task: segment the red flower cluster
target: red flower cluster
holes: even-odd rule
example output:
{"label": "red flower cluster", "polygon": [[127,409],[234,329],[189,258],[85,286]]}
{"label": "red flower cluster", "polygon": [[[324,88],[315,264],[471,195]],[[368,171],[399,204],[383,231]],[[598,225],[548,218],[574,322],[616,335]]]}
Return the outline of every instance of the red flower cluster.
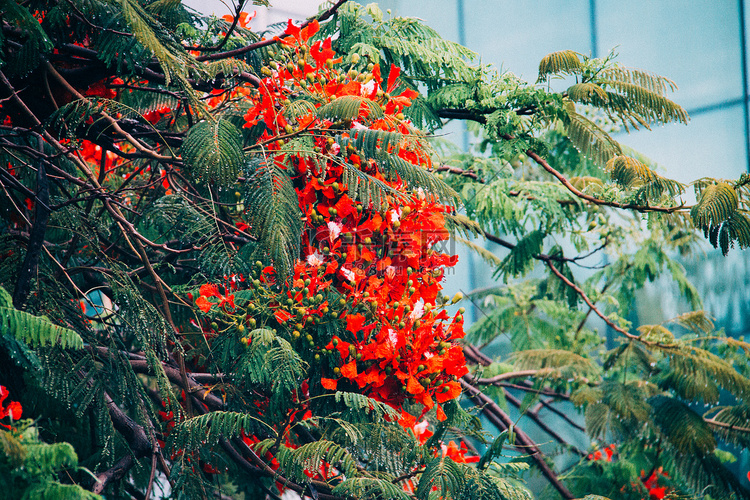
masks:
{"label": "red flower cluster", "polygon": [[650,474],[648,478],[645,478],[645,472],[641,470],[641,479],[644,485],[649,490],[649,500],[662,500],[666,495],[668,490],[668,486],[658,486],[658,481],[660,477],[669,478],[666,472],[664,472],[662,467],[659,467]]}
{"label": "red flower cluster", "polygon": [[[461,387],[457,379],[468,372],[459,339],[464,336],[462,313],[450,315],[445,308],[450,300],[441,293],[445,268],[455,266],[457,259],[439,248],[448,238],[444,218],[452,209],[422,191],[411,189],[402,179],[386,170],[384,163],[366,158],[353,144],[367,133],[389,132],[400,139],[378,146],[383,154],[420,169],[432,167],[425,139],[401,113],[418,94],[409,90],[397,94],[399,69],[391,66],[385,82],[378,64],[368,65],[366,71],[358,73],[356,57],[348,71],[337,69],[342,61],[331,48],[331,40],[309,42],[319,28],[316,21],[301,29],[290,23],[282,42],[288,62],[276,60],[261,71],[264,77],[257,91],[241,87],[209,98],[209,106],[232,106],[238,98],[249,107],[244,115],[246,127],[263,126],[258,142],[266,156],[292,177],[304,223],[301,236],[301,254],[290,278],[283,283],[273,267],[259,264],[252,276],[231,285],[203,284],[195,304],[205,316],[202,325],[207,339],[223,339],[231,331],[239,332],[239,342],[247,346],[253,339],[245,331],[265,327],[288,339],[310,366],[310,380],[300,381],[303,388],[293,399],[304,413],[310,397],[306,386],[315,387],[315,392],[340,390],[360,392],[400,410],[402,427],[416,429],[417,417],[404,409],[416,403],[422,415],[434,408],[438,419],[446,419],[442,404],[461,395]],[[290,113],[290,97],[303,89],[315,107],[343,101],[360,103],[355,118],[323,119],[311,110]],[[352,171],[359,170],[387,187],[382,196],[369,200],[359,194]],[[436,451],[456,461],[473,462],[464,443],[449,442]],[[252,222],[238,212],[233,223],[240,231],[253,232]],[[291,155],[289,141],[305,139],[309,153]],[[259,446],[257,436],[245,436],[244,441],[251,447]],[[430,436],[425,423],[419,434],[421,440]],[[324,479],[330,470],[308,471]],[[287,435],[285,429],[275,429],[281,435]]]}
{"label": "red flower cluster", "polygon": [[597,461],[598,460],[604,460],[607,462],[612,462],[612,458],[614,454],[616,449],[616,445],[614,443],[609,445],[603,449],[604,453],[602,453],[602,450],[598,450],[593,453],[588,455],[589,460]]}
{"label": "red flower cluster", "polygon": [[[6,417],[10,417],[11,421],[20,419],[22,414],[22,407],[20,403],[15,401],[11,402],[6,406],[4,404],[5,399],[9,396],[9,392],[5,386],[0,386],[0,419],[5,419]],[[0,424],[7,429],[11,429],[11,426],[6,424]]]}
{"label": "red flower cluster", "polygon": [[[330,286],[344,296],[340,318],[346,320],[346,335],[333,337],[322,352],[324,356],[335,352],[340,359],[339,367],[322,377],[323,386],[334,391],[343,380],[347,388],[351,387],[399,408],[405,400],[420,402],[427,411],[437,404],[455,398],[461,393],[456,379],[467,372],[462,350],[454,341],[464,336],[460,314],[450,317],[438,304],[444,268],[455,265],[457,259],[434,249],[441,241],[447,240],[443,214],[449,208],[418,192],[409,192],[401,179],[387,179],[375,160],[363,160],[354,147],[344,149],[327,133],[311,134],[318,155],[314,158],[300,155],[290,161],[296,170],[297,192],[306,223],[302,234],[303,260],[296,268],[293,290],[287,296],[295,304],[305,297],[313,297]],[[352,70],[343,76],[338,70],[330,39],[309,44],[310,37],[319,29],[316,21],[300,29],[290,23],[282,43],[295,52],[296,64],[273,65],[245,117],[247,127],[263,122],[266,125],[262,139],[270,151],[280,150],[276,159],[279,168],[289,168],[285,141],[278,138],[308,130],[327,131],[334,123],[316,118],[311,112],[293,119],[282,111],[290,89],[302,86],[324,104],[345,97],[362,101],[358,118],[349,122],[349,131],[342,136],[352,140],[363,129],[398,132],[412,139],[391,146],[386,152],[423,169],[431,167],[422,139],[401,112],[416,95],[412,90],[392,96],[399,69],[391,66],[385,93],[379,65],[371,65],[370,72],[362,76]],[[405,194],[377,210],[356,200],[345,180],[346,163]],[[287,311],[281,302],[274,316],[281,325],[296,316],[300,328],[294,330],[293,337],[299,337],[309,317],[321,317],[330,305],[321,296],[316,306]],[[411,416],[405,416],[404,425],[409,426],[416,420]],[[443,419],[444,413],[438,404],[437,417]],[[377,105],[380,113],[372,112],[372,105]]]}
{"label": "red flower cluster", "polygon": [[[234,294],[220,294],[218,285],[210,284],[206,284],[200,287],[200,295],[196,301],[196,305],[204,312],[208,312],[214,304],[221,308],[231,307],[231,309],[235,309]],[[209,301],[209,298],[217,298],[218,302]]]}

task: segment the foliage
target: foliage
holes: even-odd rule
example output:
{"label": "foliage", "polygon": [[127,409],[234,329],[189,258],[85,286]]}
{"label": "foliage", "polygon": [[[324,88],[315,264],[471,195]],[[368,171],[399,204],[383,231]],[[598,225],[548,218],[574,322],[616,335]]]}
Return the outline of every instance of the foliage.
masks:
{"label": "foliage", "polygon": [[[419,20],[385,15],[375,4],[328,3],[318,19],[263,34],[250,31],[242,3],[224,19],[201,17],[177,2],[73,0],[64,4],[39,0],[5,5],[0,46],[0,377],[37,420],[16,422],[20,405],[0,408],[13,424],[2,429],[4,485],[19,498],[148,498],[169,490],[174,498],[278,498],[285,493],[313,498],[532,499],[524,480],[528,470],[540,471],[551,488],[538,496],[570,498],[749,498],[750,493],[724,463],[732,458],[726,445],[748,449],[749,344],[716,330],[678,258],[698,248],[703,238],[723,252],[750,246],[748,181],[704,178],[685,185],[659,174],[657,166],[613,139],[612,130],[688,121],[686,111],[667,97],[676,85],[666,78],[617,64],[614,54],[598,60],[565,49],[542,59],[536,84],[479,64],[477,54],[442,38]],[[461,241],[487,262],[497,283],[468,297],[481,316],[466,333],[461,295],[445,296],[442,281],[456,262],[452,241]],[[681,296],[690,311],[658,324],[638,324],[629,312],[640,291],[657,280]],[[477,146],[461,152],[435,135],[447,120],[465,120]],[[557,449],[533,441],[529,427],[549,435]],[[616,337],[607,345],[595,317]],[[592,450],[577,449],[575,436],[590,440]],[[695,190],[695,205],[681,201],[686,189]],[[546,412],[565,423],[553,427]]]}

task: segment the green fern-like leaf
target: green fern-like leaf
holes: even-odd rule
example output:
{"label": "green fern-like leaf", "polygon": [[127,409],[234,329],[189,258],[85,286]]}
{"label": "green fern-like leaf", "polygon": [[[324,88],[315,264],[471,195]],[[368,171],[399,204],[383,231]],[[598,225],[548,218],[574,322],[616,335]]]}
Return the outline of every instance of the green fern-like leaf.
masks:
{"label": "green fern-like leaf", "polygon": [[14,27],[23,31],[27,38],[19,49],[15,51],[11,57],[4,54],[2,63],[6,72],[14,76],[25,76],[36,68],[42,60],[39,56],[52,50],[53,45],[46,33],[37,19],[32,16],[30,10],[17,2],[3,2],[3,15],[5,22]]}
{"label": "green fern-like leaf", "polygon": [[701,333],[708,334],[714,331],[715,325],[706,311],[700,310],[696,311],[689,311],[669,320],[670,323],[675,323],[693,331],[696,334]]}
{"label": "green fern-like leaf", "polygon": [[692,455],[705,455],[713,450],[716,446],[716,442],[711,430],[701,417],[686,405],[674,398],[663,396],[656,396],[647,400],[651,408],[651,417],[654,423],[666,440],[677,450],[682,453]]}
{"label": "green fern-like leaf", "polygon": [[607,133],[603,129],[587,118],[577,113],[575,109],[575,105],[568,99],[564,99],[564,108],[569,119],[566,125],[566,131],[568,136],[571,141],[581,153],[590,158],[595,162],[601,165],[606,164],[611,158],[622,154],[621,146]]}
{"label": "green fern-like leaf", "polygon": [[608,98],[606,92],[598,84],[591,82],[583,82],[581,83],[577,83],[568,88],[567,91],[568,96],[572,101],[587,104],[591,102],[594,95],[600,100],[606,102]]}
{"label": "green fern-like leaf", "polygon": [[696,186],[696,193],[698,200],[689,213],[696,227],[703,229],[704,233],[714,247],[720,247],[725,256],[736,241],[742,249],[750,246],[750,221],[745,214],[739,210],[739,198],[737,189],[729,183],[723,182],[713,182],[707,185],[700,181]]}
{"label": "green fern-like leaf", "polygon": [[667,123],[675,121],[687,123],[689,119],[686,111],[680,106],[660,94],[636,84],[614,80],[599,80],[599,84],[603,87],[612,87],[623,100],[615,98],[615,92],[608,92],[606,102],[600,103],[607,109],[622,117],[639,117],[650,123]]}
{"label": "green fern-like leaf", "polygon": [[335,467],[348,477],[354,476],[357,470],[356,463],[347,450],[333,442],[324,440],[320,440],[303,445],[296,449],[289,449],[287,453],[278,453],[279,465],[287,472],[293,480],[304,481],[309,477],[304,472],[318,472],[324,463]]}
{"label": "green fern-like leaf", "polygon": [[537,82],[543,82],[547,80],[550,75],[567,74],[575,74],[580,73],[583,68],[579,53],[569,50],[563,50],[546,55],[540,62]]}
{"label": "green fern-like leaf", "polygon": [[192,451],[208,445],[215,445],[221,440],[241,436],[243,431],[248,432],[254,429],[263,428],[265,433],[271,429],[256,417],[246,413],[217,411],[190,418],[178,423],[170,434],[168,444],[169,448],[175,451],[182,450]]}
{"label": "green fern-like leaf", "polygon": [[684,184],[663,177],[657,174],[645,164],[634,158],[626,156],[615,156],[608,161],[606,167],[612,179],[624,188],[636,190],[635,199],[640,202],[657,201],[663,194],[673,198],[684,190]]}
{"label": "green fern-like leaf", "polygon": [[394,484],[387,480],[381,479],[361,477],[355,477],[353,478],[348,478],[333,488],[332,493],[343,497],[350,497],[365,500],[380,500],[386,498],[396,500],[411,500],[411,496],[399,486]]}
{"label": "green fern-like leaf", "polygon": [[274,163],[267,162],[264,156],[255,156],[250,159],[247,165],[249,177],[244,189],[248,217],[251,227],[250,232],[258,237],[256,255],[262,259],[273,264],[282,281],[289,275],[300,254],[300,238],[302,227],[302,215],[299,208],[297,196],[288,173]]}
{"label": "green fern-like leaf", "polygon": [[530,349],[513,353],[509,359],[513,362],[514,367],[519,370],[549,370],[573,374],[580,376],[595,376],[599,371],[596,364],[591,360],[573,352],[567,350],[551,349]]}
{"label": "green fern-like leaf", "polygon": [[730,248],[733,247],[735,242],[739,243],[740,248],[746,248],[750,247],[750,221],[744,213],[734,212],[721,225],[713,227],[708,230],[708,235],[710,243],[715,247],[721,247],[722,253],[726,256]]}
{"label": "green fern-like leaf", "polygon": [[[118,0],[121,13],[136,39],[155,56],[164,71],[167,85],[173,79],[187,84],[188,70],[198,68],[193,58],[161,23],[148,13],[139,3],[128,0]],[[189,84],[183,86],[189,89]]]}
{"label": "green fern-like leaf", "polygon": [[382,181],[358,169],[356,166],[344,163],[344,169],[342,179],[348,190],[350,197],[355,200],[359,201],[367,206],[371,204],[375,210],[380,212],[387,206],[387,202],[390,196],[403,199],[404,194]]}
{"label": "green fern-like leaf", "polygon": [[336,402],[343,402],[350,411],[349,413],[362,413],[363,409],[368,416],[368,419],[384,419],[388,421],[398,421],[401,417],[400,413],[388,405],[373,399],[365,395],[356,393],[337,391],[334,395]]}
{"label": "green fern-like leaf", "polygon": [[[678,343],[666,344],[658,343],[650,346],[652,350],[659,351],[668,357],[671,369],[681,375],[680,379],[681,383],[677,388],[682,387],[685,382],[682,378],[691,377],[696,381],[703,381],[707,384],[701,396],[707,402],[717,402],[718,392],[711,386],[718,385],[741,399],[750,396],[750,380],[738,372],[730,363],[718,356],[706,350],[690,345],[684,346]],[[696,389],[700,390],[701,386],[697,384]]]}
{"label": "green fern-like leaf", "polygon": [[366,124],[385,116],[383,111],[378,103],[365,97],[357,96],[341,96],[322,106],[317,109],[317,114],[319,118],[328,120],[359,121]]}
{"label": "green fern-like leaf", "polygon": [[44,317],[35,316],[26,312],[15,309],[12,303],[12,296],[0,286],[0,333],[11,336],[28,344],[33,347],[58,344],[64,348],[79,349],[83,347],[83,341],[79,334],[72,330],[54,324]]}
{"label": "green fern-like leaf", "polygon": [[517,277],[526,273],[533,267],[534,260],[534,256],[541,253],[544,239],[546,235],[544,231],[539,230],[535,230],[523,237],[511,251],[509,255],[503,259],[502,264],[497,270],[507,276]]}
{"label": "green fern-like leaf", "polygon": [[454,498],[459,496],[464,486],[464,471],[458,464],[448,457],[442,455],[437,457],[426,466],[425,470],[420,478],[415,494],[419,498],[427,499],[430,492],[436,491],[439,496],[443,498]]}
{"label": "green fern-like leaf", "polygon": [[603,69],[597,76],[605,80],[617,81],[628,84],[636,85],[649,91],[662,96],[668,92],[677,90],[676,84],[671,80],[662,76],[652,74],[639,69],[617,66],[613,66],[608,68]]}
{"label": "green fern-like leaf", "polygon": [[695,225],[701,229],[705,229],[720,225],[723,222],[733,213],[737,210],[739,200],[736,190],[729,183],[712,183],[704,188],[697,194],[700,196],[697,203],[691,210],[691,216]]}
{"label": "green fern-like leaf", "polygon": [[242,137],[240,131],[229,121],[220,119],[215,121],[202,121],[190,128],[182,145],[182,155],[186,165],[195,178],[218,182],[224,186],[230,185],[236,181],[241,167],[244,161],[244,155],[242,149]]}
{"label": "green fern-like leaf", "polygon": [[713,418],[705,420],[719,438],[730,444],[746,448],[750,447],[750,405],[745,403],[741,403],[734,406],[722,407],[718,408]]}

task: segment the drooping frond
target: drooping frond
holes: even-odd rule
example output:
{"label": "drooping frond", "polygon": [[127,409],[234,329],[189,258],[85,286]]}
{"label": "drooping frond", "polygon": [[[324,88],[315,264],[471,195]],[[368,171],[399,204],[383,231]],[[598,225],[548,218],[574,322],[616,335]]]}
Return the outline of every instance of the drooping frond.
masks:
{"label": "drooping frond", "polygon": [[300,117],[311,113],[315,114],[317,109],[312,101],[305,99],[297,99],[290,102],[284,109],[284,116],[289,120],[295,120]]}
{"label": "drooping frond", "polygon": [[360,418],[353,418],[362,413],[367,415],[366,421],[385,419],[388,421],[397,421],[401,416],[399,412],[391,407],[385,404],[367,396],[359,393],[337,391],[334,396],[336,402],[343,402],[348,409],[343,413],[347,413],[347,420],[356,421]]}
{"label": "drooping frond", "polygon": [[164,72],[167,86],[173,80],[185,83],[184,88],[189,89],[186,79],[189,70],[197,67],[193,58],[172,35],[169,31],[143,8],[139,3],[128,0],[118,0],[122,15],[136,39],[155,56]]}
{"label": "drooping frond", "polygon": [[638,86],[663,97],[669,90],[673,92],[677,90],[677,86],[675,82],[667,78],[644,71],[639,69],[622,67],[616,65],[611,67],[603,69],[597,76],[605,80],[615,81]]}
{"label": "drooping frond", "polygon": [[247,413],[219,411],[209,413],[190,418],[178,423],[170,434],[168,444],[169,448],[175,451],[182,450],[191,451],[207,445],[211,446],[216,444],[221,440],[241,436],[243,432],[248,432],[262,427],[264,432],[268,432],[269,428],[260,420],[252,415]]}
{"label": "drooping frond", "polygon": [[612,158],[623,153],[619,143],[594,122],[576,112],[574,103],[569,100],[564,100],[564,108],[568,116],[569,120],[566,126],[566,131],[569,138],[581,153],[600,165],[604,165]]}
{"label": "drooping frond", "polygon": [[699,198],[696,204],[691,210],[691,216],[695,225],[700,228],[705,230],[719,225],[726,220],[737,210],[739,201],[737,193],[733,186],[724,182],[711,183],[700,190],[696,189]]}
{"label": "drooping frond", "polygon": [[394,189],[384,182],[360,170],[356,166],[345,163],[342,178],[352,198],[366,205],[372,204],[373,208],[377,211],[382,211],[387,204],[388,197],[391,196],[398,198],[404,198],[403,193]]}
{"label": "drooping frond", "polygon": [[275,266],[279,276],[286,277],[291,271],[300,254],[300,235],[302,227],[301,214],[296,193],[288,174],[273,162],[267,161],[265,157],[259,155],[250,158],[246,166],[249,176],[244,188],[244,197],[252,234],[257,236],[257,253]]}
{"label": "drooping frond", "polygon": [[306,481],[308,477],[307,473],[314,473],[320,470],[324,463],[334,467],[348,477],[354,476],[357,470],[356,464],[350,453],[344,448],[335,443],[325,440],[319,440],[301,446],[295,449],[281,447],[277,456],[280,466],[288,475],[291,479],[299,481]]}
{"label": "drooping frond", "polygon": [[394,154],[383,153],[378,155],[377,159],[388,179],[392,181],[400,179],[413,190],[418,191],[420,188],[428,198],[432,198],[445,205],[459,206],[460,202],[460,197],[450,186],[423,167],[409,162]]}
{"label": "drooping frond", "polygon": [[588,434],[593,438],[604,438],[609,431],[618,436],[627,436],[633,433],[640,423],[645,421],[649,416],[650,407],[646,400],[658,390],[653,384],[643,384],[637,381],[622,383],[616,380],[607,380],[597,389],[585,389],[577,394],[575,399],[580,403],[588,402],[585,413],[586,429]]}
{"label": "drooping frond", "polygon": [[465,473],[462,467],[451,459],[441,454],[430,462],[426,467],[419,481],[417,489],[415,493],[417,497],[423,498],[427,498],[430,492],[435,491],[442,498],[460,498],[460,494],[464,487],[465,479]]}
{"label": "drooping frond", "polygon": [[466,246],[473,251],[478,254],[481,258],[494,267],[502,266],[503,261],[493,253],[482,246],[476,244],[471,241],[464,238],[458,237],[454,237],[456,241]]}
{"label": "drooping frond", "polygon": [[339,496],[356,498],[364,500],[380,500],[386,498],[396,500],[411,500],[412,497],[403,489],[399,486],[387,480],[363,477],[354,477],[345,479],[332,490],[332,493]]}
{"label": "drooping frond", "polygon": [[636,202],[645,203],[652,201],[658,202],[663,195],[673,198],[681,193],[684,189],[684,185],[676,181],[662,177],[642,162],[629,156],[620,155],[612,158],[607,162],[606,167],[613,181],[625,188],[635,190],[634,197]]}
{"label": "drooping frond", "polygon": [[739,206],[739,199],[737,191],[733,186],[725,182],[714,182],[707,185],[700,183],[696,183],[696,193],[698,200],[691,210],[690,214],[694,224],[702,230],[714,247],[720,247],[725,256],[736,241],[742,249],[750,246],[750,221],[745,214],[738,210]]}
{"label": "drooping frond", "polygon": [[[678,372],[679,376],[677,380],[687,377],[691,377],[695,380],[705,382],[707,390],[700,397],[707,402],[715,402],[719,391],[711,390],[711,386],[715,384],[727,390],[740,399],[750,397],[750,379],[742,375],[726,360],[706,350],[690,345],[656,343],[650,346],[651,350],[660,351],[669,359],[670,368]],[[683,380],[677,388],[683,387]],[[700,384],[696,387],[700,390]]]}
{"label": "drooping frond", "polygon": [[686,123],[690,120],[687,113],[682,107],[660,94],[633,83],[598,78],[594,80],[598,87],[606,93],[606,98],[597,92],[579,93],[582,103],[593,105],[603,110],[612,117],[617,119],[627,128],[631,126],[636,129],[642,126],[649,128],[649,124],[677,122]]}
{"label": "drooping frond", "polygon": [[[478,58],[475,53],[457,43],[444,39],[433,29],[425,25],[420,19],[385,16],[375,4],[363,6],[350,1],[339,8],[336,21],[323,28],[329,34],[336,33],[334,44],[335,48],[342,53],[357,53],[362,57],[362,61],[377,63],[383,68],[388,68],[392,64],[404,70],[401,79],[414,89],[421,82],[431,91],[450,82],[471,80],[477,74],[477,69],[469,65]],[[374,24],[370,19],[378,19]]]}
{"label": "drooping frond", "polygon": [[517,277],[526,273],[533,267],[534,262],[534,256],[541,253],[544,239],[546,235],[544,231],[536,230],[529,233],[522,238],[511,251],[509,255],[504,258],[500,267],[498,267],[498,272],[502,272],[506,276]]}
{"label": "drooping frond", "polygon": [[713,453],[716,448],[716,443],[712,430],[702,417],[685,404],[673,398],[662,396],[656,396],[648,400],[652,408],[651,417],[662,438],[669,446],[671,453],[671,465],[694,491],[710,491],[712,496],[719,498],[726,498],[733,493],[740,498],[748,498],[747,491],[742,488],[737,480],[721,463]]}
{"label": "drooping frond", "polygon": [[579,54],[571,50],[564,50],[562,51],[554,52],[543,57],[539,64],[538,77],[537,82],[543,82],[547,80],[550,75],[567,74],[575,74],[580,73],[583,68]]}
{"label": "drooping frond", "polygon": [[750,495],[737,479],[734,473],[727,468],[716,455],[715,450],[711,453],[690,455],[677,452],[670,454],[665,453],[664,461],[673,474],[676,480],[686,489],[692,490],[693,494],[706,495],[710,494],[711,498],[735,498],[745,500],[750,499]]}
{"label": "drooping frond", "polygon": [[19,339],[33,347],[60,344],[61,347],[79,349],[83,347],[83,341],[79,334],[72,330],[54,324],[44,317],[35,316],[26,312],[15,309],[10,294],[4,288],[0,287],[0,333]]}
{"label": "drooping frond", "polygon": [[421,165],[416,165],[398,156],[399,149],[409,149],[430,150],[425,137],[412,137],[396,132],[390,132],[368,129],[363,127],[352,132],[352,138],[336,137],[341,148],[352,148],[365,158],[376,161],[385,178],[391,182],[402,181],[411,189],[416,191],[421,188],[427,196],[432,196],[444,204],[457,205],[459,201],[459,196],[452,188]]}
{"label": "drooping frond", "polygon": [[41,55],[49,52],[52,48],[52,43],[36,18],[32,16],[30,11],[17,2],[3,2],[3,13],[4,21],[15,28],[23,31],[27,38],[18,50],[9,57],[3,53],[3,69],[12,76],[24,77],[36,68],[42,60]]}
{"label": "drooping frond", "polygon": [[243,72],[252,73],[254,72],[253,67],[245,61],[238,59],[222,59],[208,63],[202,66],[202,69],[208,78],[215,78],[218,76],[222,76],[229,77]]}
{"label": "drooping frond", "polygon": [[350,122],[355,120],[366,124],[378,119],[383,118],[385,114],[378,103],[368,98],[359,96],[348,95],[338,97],[317,109],[317,116],[322,119],[336,121],[341,120]]}
{"label": "drooping frond", "polygon": [[444,214],[444,218],[446,222],[446,228],[454,235],[461,234],[467,237],[479,236],[485,234],[480,224],[474,220],[463,214],[446,212]]}
{"label": "drooping frond", "polygon": [[706,334],[710,333],[714,330],[715,326],[707,312],[702,310],[696,311],[689,311],[669,320],[669,322],[677,324],[691,330],[695,333],[702,333]]}
{"label": "drooping frond", "polygon": [[573,102],[590,103],[594,94],[600,99],[606,102],[607,98],[607,93],[598,84],[591,82],[581,82],[573,85],[567,89],[568,96]]}
{"label": "drooping frond", "polygon": [[716,435],[724,441],[730,444],[747,448],[750,447],[750,406],[746,403],[741,403],[734,406],[723,407],[719,407],[714,416],[706,421]]}
{"label": "drooping frond", "polygon": [[219,119],[215,121],[202,121],[190,128],[184,141],[181,150],[184,161],[190,172],[197,179],[219,182],[221,186],[228,186],[236,181],[244,159],[244,154],[242,150],[242,135],[235,125],[226,120]]}

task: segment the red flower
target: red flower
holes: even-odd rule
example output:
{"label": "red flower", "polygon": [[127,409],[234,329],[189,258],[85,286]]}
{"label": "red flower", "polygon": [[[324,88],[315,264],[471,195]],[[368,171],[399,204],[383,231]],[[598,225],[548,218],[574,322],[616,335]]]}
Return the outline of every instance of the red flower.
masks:
{"label": "red flower", "polygon": [[236,307],[234,301],[234,295],[232,294],[223,295],[219,293],[218,286],[213,284],[205,284],[200,287],[200,295],[196,301],[196,305],[204,312],[208,312],[214,304],[214,302],[209,301],[208,298],[219,298],[218,306],[221,307],[228,305],[233,309]]}
{"label": "red flower", "polygon": [[456,462],[465,463],[478,462],[481,458],[477,456],[472,456],[466,457],[466,453],[468,453],[468,448],[467,450],[466,445],[462,440],[460,448],[451,440],[448,445],[442,444],[441,447],[444,456],[451,459]]}
{"label": "red flower", "polygon": [[[22,415],[22,407],[20,403],[14,401],[9,403],[6,408],[3,403],[8,396],[9,392],[5,386],[0,386],[0,419],[3,419],[9,416],[13,420],[19,420]],[[4,425],[2,426],[9,429],[11,427],[8,425]]]}
{"label": "red flower", "polygon": [[[239,26],[242,28],[247,28],[249,23],[256,15],[255,11],[251,14],[244,12],[240,12],[237,24]],[[230,24],[234,23],[234,16],[230,15],[225,15],[221,17],[225,21]]]}

